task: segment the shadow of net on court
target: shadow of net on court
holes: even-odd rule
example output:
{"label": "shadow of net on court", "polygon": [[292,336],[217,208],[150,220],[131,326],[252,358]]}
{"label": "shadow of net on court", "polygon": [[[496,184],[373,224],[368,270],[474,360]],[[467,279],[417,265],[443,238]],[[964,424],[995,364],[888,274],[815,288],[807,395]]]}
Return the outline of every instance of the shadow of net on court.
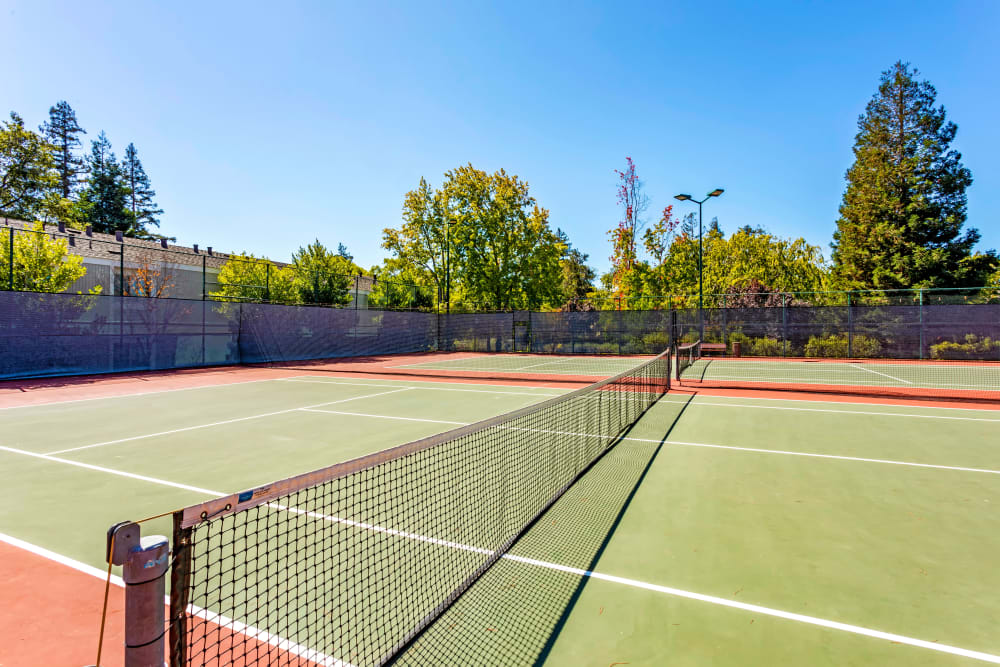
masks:
{"label": "shadow of net on court", "polygon": [[659,441],[628,440],[633,427],[522,536],[508,555],[498,561],[398,658],[398,665],[515,665],[544,664],[590,579],[578,571],[594,571],[667,439],[691,400],[683,403],[661,403],[655,418],[664,426],[656,431]]}

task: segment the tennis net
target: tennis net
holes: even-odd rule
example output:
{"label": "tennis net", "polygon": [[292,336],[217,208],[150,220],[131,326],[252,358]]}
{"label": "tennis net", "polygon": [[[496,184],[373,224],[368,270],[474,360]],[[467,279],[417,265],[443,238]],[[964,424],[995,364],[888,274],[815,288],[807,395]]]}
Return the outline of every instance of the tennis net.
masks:
{"label": "tennis net", "polygon": [[169,648],[171,665],[285,664],[353,666],[391,664],[515,542],[670,387],[671,359],[669,350],[639,366],[577,391],[510,413],[338,465],[190,507],[175,513],[171,575]]}
{"label": "tennis net", "polygon": [[676,380],[681,380],[683,373],[694,365],[701,357],[701,340],[690,344],[681,345],[676,348]]}

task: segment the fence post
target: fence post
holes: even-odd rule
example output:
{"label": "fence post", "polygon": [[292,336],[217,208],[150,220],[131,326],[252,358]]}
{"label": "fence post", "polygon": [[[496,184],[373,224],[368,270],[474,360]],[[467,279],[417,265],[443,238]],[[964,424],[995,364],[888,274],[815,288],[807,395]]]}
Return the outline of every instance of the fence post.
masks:
{"label": "fence post", "polygon": [[13,291],[14,287],[14,227],[9,227],[9,246],[8,250],[9,254],[9,274],[8,278],[9,286],[9,290]]}
{"label": "fence post", "polygon": [[851,298],[852,291],[848,290],[847,295],[848,325],[848,358],[853,358],[853,310]]}
{"label": "fence post", "polygon": [[206,310],[207,288],[207,268],[206,257],[203,255],[202,288],[201,331],[201,364],[204,365],[206,360]]}
{"label": "fence post", "polygon": [[918,290],[919,294],[919,359],[923,359],[924,357],[925,336],[924,325],[924,291],[922,288]]}
{"label": "fence post", "polygon": [[727,322],[728,318],[727,309],[727,295],[723,293],[722,298],[722,333],[723,345],[725,346],[725,350],[724,354],[728,354],[728,339]]}
{"label": "fence post", "polygon": [[781,295],[782,311],[782,356],[786,358],[788,350],[787,312],[786,298],[787,294],[783,293]]}
{"label": "fence post", "polygon": [[266,302],[270,302],[270,291],[269,286],[270,268],[270,264],[269,262],[265,264],[265,300]]}
{"label": "fence post", "polygon": [[358,299],[359,301],[359,286],[361,274],[359,273],[355,278],[355,295],[354,302],[355,310],[357,310],[359,306]]}

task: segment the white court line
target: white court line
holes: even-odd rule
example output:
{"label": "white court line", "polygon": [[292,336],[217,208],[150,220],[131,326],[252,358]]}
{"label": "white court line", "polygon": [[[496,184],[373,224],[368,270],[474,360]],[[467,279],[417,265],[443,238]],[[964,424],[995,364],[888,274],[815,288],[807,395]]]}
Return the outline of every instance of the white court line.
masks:
{"label": "white court line", "polygon": [[[924,404],[914,405],[906,404],[871,402],[867,401],[854,401],[848,402],[817,399],[800,399],[786,398],[734,396],[705,394],[693,394],[698,397],[704,396],[719,400],[749,400],[788,403],[802,403],[832,405],[842,406],[859,405],[874,407],[888,407],[895,408],[906,407],[924,410],[941,410],[983,413],[1000,414],[1000,410],[977,407],[959,407]],[[667,395],[668,402],[686,402],[688,398],[680,398],[687,395],[684,391],[671,394],[678,397],[679,401],[674,401]]]}
{"label": "white court line", "polygon": [[[88,575],[96,577],[102,580],[107,580],[107,571],[75,560],[44,548],[5,534],[0,533],[0,541],[15,547],[45,558]],[[111,575],[111,582],[117,586],[124,587],[124,581],[118,575]]]}
{"label": "white court line", "polygon": [[[438,387],[422,387],[419,382],[417,385],[409,385],[405,388],[435,391],[446,391],[476,393],[499,394],[530,396],[551,397],[559,396],[563,394],[548,394],[533,392],[525,392],[469,389]],[[290,379],[284,379],[278,381],[287,382],[335,385],[379,387],[388,387],[394,385],[341,382],[332,382],[320,380]]]}
{"label": "white court line", "polygon": [[337,411],[309,408],[303,408],[302,411],[317,413],[374,418],[403,421],[419,422],[461,426],[470,424],[470,422],[464,422],[441,420],[421,418],[390,416],[368,414]]}
{"label": "white court line", "polygon": [[[1000,656],[881,631],[863,627],[727,599],[640,581],[562,565],[554,563],[506,554],[502,558],[513,561],[553,570],[560,571],[670,595],[828,628],[984,661],[1000,664]],[[268,507],[404,538],[478,553],[491,554],[491,550],[393,529],[270,503]],[[184,486],[175,483],[89,465],[69,460],[0,447],[0,449],[87,468],[98,469],[117,475],[173,486]],[[227,494],[212,492],[219,497]]]}
{"label": "white court line", "polygon": [[73,466],[94,471],[170,487],[214,497],[221,497],[227,494],[216,491],[133,473],[121,471],[101,466],[63,458],[48,454],[42,454],[0,445],[0,451],[4,451],[49,461]]}
{"label": "white court line", "polygon": [[[809,384],[858,386],[879,388],[885,385],[861,382],[850,377],[842,378],[788,377],[769,377],[765,379],[754,379],[741,375],[723,375],[715,373],[707,373],[704,378],[705,383],[715,380],[736,380],[745,383],[759,384],[763,383],[786,382]],[[952,388],[961,389],[968,388],[982,390],[987,389],[981,384],[960,384],[956,383],[918,384],[909,383],[916,388],[929,389],[948,389]],[[682,386],[684,381],[691,381],[694,374],[688,369],[682,376]],[[703,382],[699,379],[694,382]]]}
{"label": "white court line", "polygon": [[263,379],[187,387],[148,391],[144,392],[99,396],[75,399],[70,399],[23,405],[0,406],[0,410],[8,410],[30,408],[38,408],[53,405],[58,405],[107,399],[111,400],[165,393],[203,389],[218,388],[245,384],[277,381],[284,378],[268,378]]}
{"label": "white court line", "polygon": [[924,419],[937,419],[984,422],[1000,422],[1000,418],[993,419],[944,415],[929,415],[909,413],[897,413],[873,411],[847,410],[840,410],[821,408],[808,408],[785,406],[775,406],[727,403],[715,403],[706,401],[696,400],[689,403],[685,401],[661,401],[653,405],[687,404],[692,407],[706,406],[748,408],[755,409],[795,411],[878,416],[897,417],[906,417]]}
{"label": "white court line", "polygon": [[850,633],[993,663],[1000,664],[1000,656],[906,636],[820,618],[737,601],[607,574],[554,564],[509,554],[502,557],[505,559],[601,580],[669,595],[718,605]]}
{"label": "white court line", "polygon": [[411,387],[402,387],[389,391],[343,399],[260,414],[175,429],[130,437],[48,452],[49,455],[56,455],[143,439],[207,428],[294,412],[306,408],[312,408],[375,397],[388,394],[411,390]]}
{"label": "white court line", "polygon": [[883,373],[866,367],[855,363],[850,365],[855,368],[856,368],[891,379],[908,384],[914,384],[907,380]]}
{"label": "white court line", "polygon": [[[1000,475],[1000,470],[931,464],[893,460],[826,454],[734,446],[673,440],[666,440],[623,436],[617,439],[628,441],[694,447],[794,456],[905,466]],[[395,420],[417,421],[450,425],[467,425],[472,424],[450,421],[412,418],[349,412],[318,410],[308,410],[312,412],[321,412],[331,414]],[[608,439],[606,435],[542,429],[534,429],[523,427],[509,427],[510,430],[591,438]],[[502,430],[502,425],[495,427]]]}
{"label": "white court line", "polygon": [[568,357],[552,361],[548,361],[534,364],[531,364],[513,369],[514,371],[518,371],[526,369],[540,366],[564,363],[575,359]]}
{"label": "white court line", "polygon": [[[231,631],[272,646],[326,667],[354,667],[349,664],[295,643],[276,635],[193,605],[189,605],[187,609],[188,613]],[[108,572],[14,537],[0,533],[0,541],[25,551],[94,577],[102,581],[108,580]],[[110,580],[113,585],[124,588],[125,584],[119,575],[111,575]],[[169,595],[164,598],[165,605],[170,605]]]}

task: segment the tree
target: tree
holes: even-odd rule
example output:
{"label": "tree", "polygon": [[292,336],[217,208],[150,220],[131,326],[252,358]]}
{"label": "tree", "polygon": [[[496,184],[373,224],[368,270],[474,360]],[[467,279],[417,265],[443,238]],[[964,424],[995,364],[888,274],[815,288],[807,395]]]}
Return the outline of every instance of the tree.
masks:
{"label": "tree", "polygon": [[680,232],[681,234],[690,238],[696,238],[695,230],[696,220],[696,214],[692,212],[685,215],[682,219],[680,227]]}
{"label": "tree", "polygon": [[148,231],[147,226],[159,227],[159,217],[163,212],[154,200],[156,194],[137,154],[134,144],[130,143],[127,148],[121,166],[121,170],[124,184],[128,191],[127,196],[127,202],[133,224],[127,232],[127,235],[142,238],[165,238],[160,235],[152,234]]}
{"label": "tree", "polygon": [[[30,230],[16,231],[13,241],[13,290],[57,293],[66,291],[75,281],[87,273],[81,256],[69,253],[67,240],[63,238],[54,238],[44,231],[44,224],[37,221]],[[10,258],[11,246],[10,233],[0,234],[0,275],[3,279],[2,286],[7,289],[11,274]],[[101,287],[97,287],[91,293],[98,293]]]}
{"label": "tree", "polygon": [[294,271],[294,287],[299,303],[346,305],[352,299],[349,290],[352,284],[350,276],[352,264],[341,255],[332,253],[317,239],[312,243],[299,249],[292,257],[292,264]]}
{"label": "tree", "polygon": [[562,285],[563,301],[570,302],[584,298],[594,289],[593,282],[596,276],[595,270],[586,264],[590,256],[572,247],[567,235],[560,229],[556,229],[556,238],[565,248],[560,264],[562,277]]}
{"label": "tree", "polygon": [[648,197],[642,192],[642,183],[637,175],[635,165],[631,157],[626,157],[626,167],[624,171],[614,170],[620,181],[617,190],[617,201],[623,210],[622,218],[615,229],[609,230],[609,234],[612,238],[613,253],[611,258],[612,266],[612,283],[615,290],[620,295],[627,294],[630,276],[637,260],[636,241],[638,235],[645,223],[641,216],[648,207]]}
{"label": "tree", "polygon": [[936,91],[928,81],[918,81],[919,71],[899,61],[881,75],[879,88],[859,119],[854,148],[855,161],[846,174],[847,184],[832,245],[835,277],[846,288],[890,288],[981,285],[997,262],[994,252],[972,253],[981,235],[975,228],[962,229],[966,221],[966,190],[972,182],[971,172],[961,164],[961,154],[950,147],[958,129],[954,122],[947,121],[944,106],[935,107]]}
{"label": "tree", "polygon": [[383,230],[382,247],[394,255],[391,261],[396,262],[390,267],[390,259],[385,264],[393,275],[407,274],[417,284],[434,286],[439,295],[442,291],[444,283],[445,245],[446,235],[444,230],[442,195],[434,191],[425,179],[421,178],[418,187],[405,194],[402,213],[403,223],[399,229],[387,228]]}
{"label": "tree", "polygon": [[78,203],[82,219],[94,226],[94,231],[111,234],[116,231],[129,232],[134,231],[135,220],[127,206],[128,190],[121,169],[111,148],[112,147],[103,130],[92,144],[91,155],[88,160],[89,177],[86,188],[82,192]]}
{"label": "tree", "polygon": [[0,128],[0,215],[27,220],[34,220],[44,212],[46,204],[58,183],[51,147],[41,136],[25,128],[22,118],[16,112],[11,112],[9,121],[5,121]]}
{"label": "tree", "polygon": [[643,244],[647,252],[655,263],[649,267],[649,272],[644,272],[645,285],[639,290],[651,296],[665,296],[668,291],[667,263],[671,247],[680,223],[678,219],[673,216],[672,205],[668,205],[663,211],[660,218],[653,227],[646,229],[643,234]]}
{"label": "tree", "polygon": [[491,174],[468,165],[447,172],[439,201],[444,201],[447,218],[451,224],[452,264],[460,296],[471,303],[485,305],[493,309],[536,308],[545,303],[553,304],[561,301],[561,268],[559,262],[565,248],[548,224],[548,211],[540,207],[530,194],[528,184],[515,175],[509,175],[502,169]]}
{"label": "tree", "polygon": [[257,258],[251,254],[232,254],[220,270],[217,278],[218,288],[209,294],[215,299],[222,301],[267,301],[279,303],[296,303],[296,294],[293,272],[279,267],[265,258]]}
{"label": "tree", "polygon": [[338,243],[337,256],[341,257],[345,259],[349,262],[353,261],[353,255],[349,253],[347,247],[342,243]]}
{"label": "tree", "polygon": [[174,271],[161,254],[154,251],[144,251],[132,262],[134,266],[126,269],[124,289],[124,294],[131,296],[154,297],[168,297],[175,286],[175,278]]}
{"label": "tree", "polygon": [[[803,239],[782,239],[767,234],[749,233],[743,228],[727,239],[719,232],[710,232],[704,239],[704,294],[722,294],[744,292],[749,284],[758,284],[775,291],[821,291],[827,287],[827,268],[819,247],[810,245]],[[682,235],[674,237],[663,265],[662,280],[667,293],[681,295],[697,294],[698,276],[698,239]],[[653,293],[648,286],[647,293]]]}
{"label": "tree", "polygon": [[78,135],[87,133],[78,123],[75,112],[66,101],[61,101],[49,109],[49,119],[39,128],[41,133],[53,147],[55,165],[59,179],[59,195],[65,199],[70,199],[77,189],[86,171],[86,165],[83,157],[75,154],[74,150],[82,145]]}
{"label": "tree", "polygon": [[[394,275],[405,275],[408,282],[436,287],[440,302],[444,297],[446,282],[450,282],[452,304],[499,309],[536,307],[562,304],[561,260],[565,246],[548,225],[548,213],[530,195],[527,183],[502,170],[489,174],[469,164],[447,172],[441,189],[434,190],[423,177],[417,188],[405,195],[403,209],[403,223],[399,229],[383,229],[383,246],[393,254],[391,261]],[[445,262],[450,254],[450,281],[446,281]]]}

